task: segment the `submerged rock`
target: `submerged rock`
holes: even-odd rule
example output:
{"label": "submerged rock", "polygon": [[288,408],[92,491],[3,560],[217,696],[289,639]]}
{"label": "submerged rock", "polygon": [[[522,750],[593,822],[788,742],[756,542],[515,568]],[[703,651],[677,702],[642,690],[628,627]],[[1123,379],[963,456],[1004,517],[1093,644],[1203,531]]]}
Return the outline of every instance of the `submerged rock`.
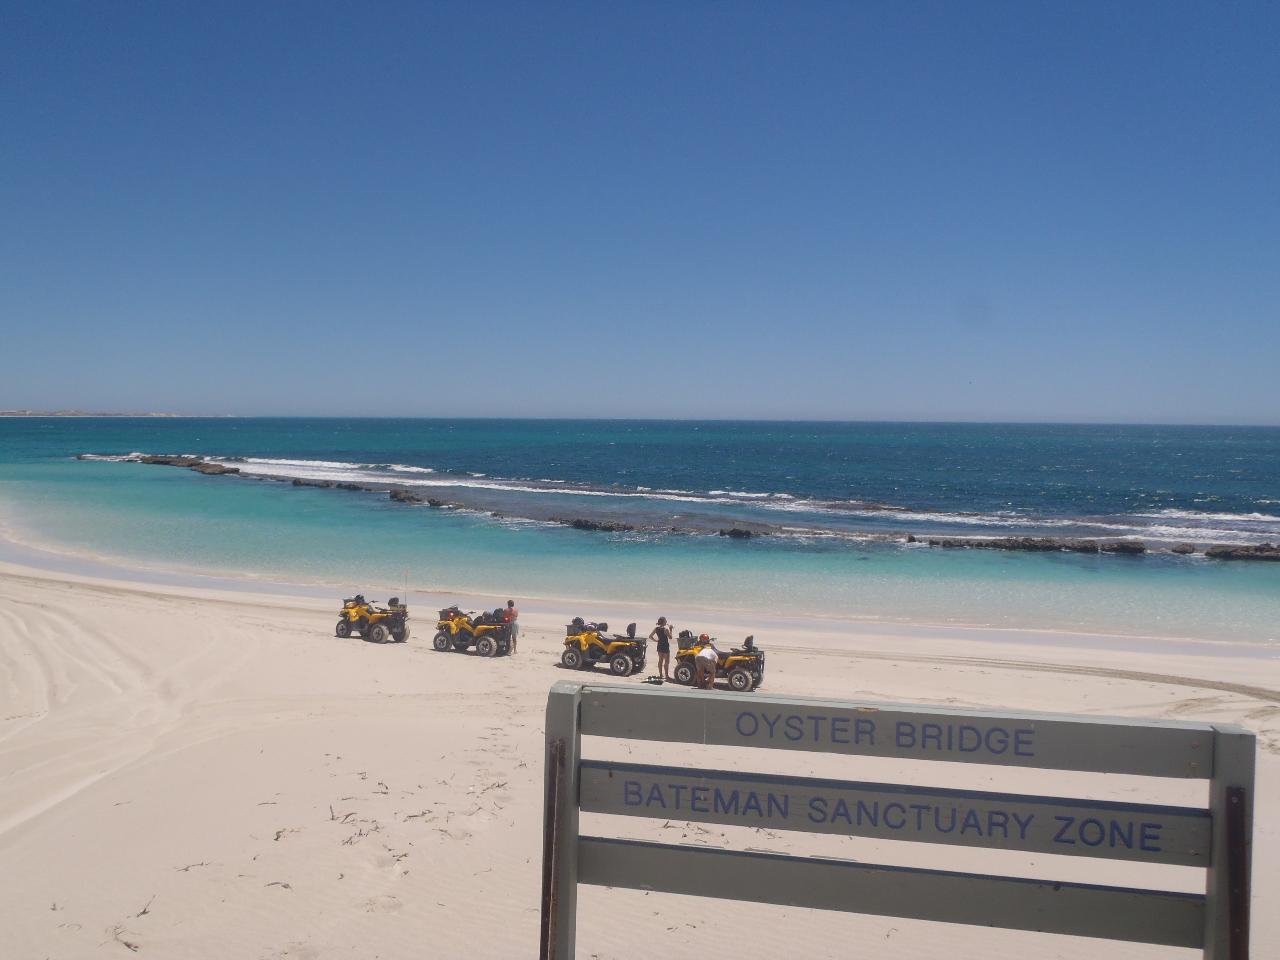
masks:
{"label": "submerged rock", "polygon": [[338,482],[333,485],[337,489],[353,491],[363,491],[367,489],[363,485],[351,482]]}
{"label": "submerged rock", "polygon": [[751,538],[753,536],[759,535],[750,530],[742,528],[731,528],[727,529],[719,529],[719,536],[741,539]]}
{"label": "submerged rock", "polygon": [[1181,543],[1172,547],[1169,552],[1180,555],[1187,555],[1195,553],[1195,548],[1192,544],[1186,543]]}
{"label": "submerged rock", "polygon": [[394,489],[388,492],[391,501],[403,503],[420,503],[425,502],[419,497],[409,491]]}
{"label": "submerged rock", "polygon": [[291,481],[293,486],[306,487],[333,488],[335,485],[334,481],[324,480],[315,480],[300,478],[295,478]]}
{"label": "submerged rock", "polygon": [[1232,545],[1224,545],[1210,548],[1205,551],[1205,556],[1212,559],[1233,560],[1251,560],[1280,561],[1280,545],[1268,543],[1257,545],[1248,546]]}

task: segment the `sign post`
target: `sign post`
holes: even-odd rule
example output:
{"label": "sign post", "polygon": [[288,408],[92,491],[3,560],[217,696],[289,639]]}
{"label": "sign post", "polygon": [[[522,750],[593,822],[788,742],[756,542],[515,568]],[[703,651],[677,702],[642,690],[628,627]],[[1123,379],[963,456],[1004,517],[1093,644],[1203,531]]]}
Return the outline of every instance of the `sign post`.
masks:
{"label": "sign post", "polygon": [[[1208,960],[1247,960],[1254,735],[1234,726],[1027,713],[996,713],[913,706],[558,682],[548,703],[542,960],[573,960],[577,883],[702,895],[713,888],[721,896],[796,906],[1200,948]],[[754,747],[1209,781],[1208,809],[835,780],[586,760],[580,756],[582,736]],[[578,811],[736,825],[1199,867],[1206,870],[1206,893],[1196,894],[889,866],[578,835]]]}

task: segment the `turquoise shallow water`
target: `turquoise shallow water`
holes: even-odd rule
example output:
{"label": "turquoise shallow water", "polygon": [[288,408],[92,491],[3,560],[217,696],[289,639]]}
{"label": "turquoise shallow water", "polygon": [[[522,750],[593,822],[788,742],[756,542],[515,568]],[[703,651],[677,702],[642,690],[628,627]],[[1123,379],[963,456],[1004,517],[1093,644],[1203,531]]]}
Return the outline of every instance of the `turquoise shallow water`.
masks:
{"label": "turquoise shallow water", "polygon": [[[190,422],[158,427],[149,421],[43,421],[23,431],[1,421],[0,494],[4,522],[17,538],[132,564],[171,570],[332,583],[336,591],[391,592],[407,578],[413,587],[501,595],[626,600],[794,615],[809,612],[860,619],[1025,627],[1266,642],[1280,638],[1280,565],[1211,562],[1163,555],[1138,558],[935,550],[899,542],[816,535],[769,537],[743,542],[715,536],[658,533],[655,529],[619,534],[589,533],[527,519],[496,519],[480,512],[400,506],[379,495],[224,477],[204,477],[185,470],[113,461],[76,461],[76,453],[182,452],[343,464],[413,463],[403,445],[394,461],[369,458],[349,449],[329,449],[299,421],[276,421],[306,435],[307,449],[262,427],[250,444],[228,442],[229,427],[254,421]],[[1246,524],[1266,523],[1256,501],[1270,499],[1265,469],[1260,486],[1236,481],[1233,494]],[[492,478],[543,474],[545,479],[602,485],[601,471],[579,466],[580,476],[548,477],[548,463],[533,470],[484,471]],[[848,492],[826,474],[821,492],[793,481],[791,496],[828,499]],[[464,457],[466,422],[460,422],[464,437],[451,448],[456,470],[486,463],[483,432],[474,461]],[[739,477],[686,475],[684,490],[712,491]],[[1050,514],[1041,503],[1013,503],[1037,521]],[[917,507],[920,514],[964,506],[963,499]],[[542,495],[519,490],[484,494],[513,497],[504,506]],[[686,510],[681,500],[673,507],[627,506],[629,518],[655,509]],[[756,477],[759,486],[783,486],[781,475]],[[914,507],[912,485],[900,483],[899,498]],[[1084,514],[1079,509],[1053,515],[1074,523]],[[715,502],[709,509],[751,510]],[[597,438],[583,450],[609,446]],[[991,512],[994,502],[968,505]]]}

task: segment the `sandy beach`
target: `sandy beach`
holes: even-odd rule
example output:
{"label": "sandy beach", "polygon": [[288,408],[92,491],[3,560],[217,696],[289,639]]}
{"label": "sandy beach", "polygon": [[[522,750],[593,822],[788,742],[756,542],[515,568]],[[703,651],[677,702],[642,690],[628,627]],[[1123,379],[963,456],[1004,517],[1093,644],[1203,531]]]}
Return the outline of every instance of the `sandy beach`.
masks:
{"label": "sandy beach", "polygon": [[[413,636],[407,644],[381,646],[333,637],[335,604],[309,597],[142,584],[4,564],[0,566],[0,917],[10,958],[148,956],[170,958],[527,957],[536,955],[540,874],[543,709],[553,681],[580,677],[557,667],[564,622],[575,613],[649,626],[657,614],[734,640],[751,631],[770,653],[768,692],[870,700],[1237,722],[1259,735],[1254,867],[1254,957],[1280,954],[1280,925],[1265,907],[1280,895],[1274,798],[1280,783],[1280,663],[1267,648],[997,631],[873,626],[815,620],[748,624],[646,605],[603,611],[525,603],[519,654],[491,661],[429,649],[435,610],[456,597],[412,595]],[[881,957],[1092,958],[1191,957],[1192,951],[583,887],[579,907],[579,957],[844,957],[871,948]],[[1203,871],[932,845],[587,816],[583,831],[892,863],[1197,890]],[[918,765],[813,754],[588,741],[587,756],[885,781],[919,776]],[[1205,784],[931,764],[931,783],[1043,794],[1075,789],[1100,798],[1203,804]]]}

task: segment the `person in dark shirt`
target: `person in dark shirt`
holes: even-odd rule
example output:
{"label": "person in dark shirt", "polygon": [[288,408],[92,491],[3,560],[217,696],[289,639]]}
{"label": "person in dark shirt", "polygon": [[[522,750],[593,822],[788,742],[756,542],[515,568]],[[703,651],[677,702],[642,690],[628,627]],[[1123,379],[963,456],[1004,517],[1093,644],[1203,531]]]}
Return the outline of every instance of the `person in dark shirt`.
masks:
{"label": "person in dark shirt", "polygon": [[656,642],[656,649],[658,657],[658,666],[660,674],[663,678],[668,680],[672,679],[669,675],[670,649],[670,643],[672,636],[672,629],[667,623],[665,616],[658,617],[657,624],[650,634],[649,639]]}

